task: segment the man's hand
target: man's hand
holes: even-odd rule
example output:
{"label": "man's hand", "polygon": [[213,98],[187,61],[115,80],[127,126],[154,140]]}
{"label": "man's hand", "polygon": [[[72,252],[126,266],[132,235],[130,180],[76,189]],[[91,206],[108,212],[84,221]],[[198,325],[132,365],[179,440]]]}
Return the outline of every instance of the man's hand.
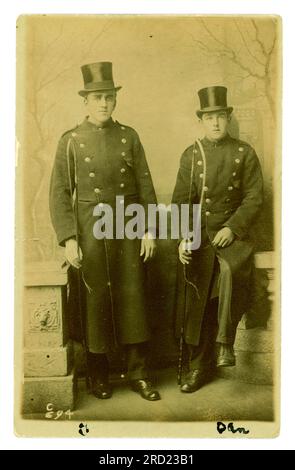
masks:
{"label": "man's hand", "polygon": [[192,243],[188,240],[185,239],[180,242],[178,250],[179,252],[179,258],[182,264],[189,264],[192,258],[192,252],[190,249],[190,243]]}
{"label": "man's hand", "polygon": [[65,242],[65,256],[68,262],[73,266],[78,269],[81,267],[81,262],[83,255],[81,250],[79,247],[79,254],[78,252],[78,248],[77,241],[74,239],[70,239]]}
{"label": "man's hand", "polygon": [[214,238],[212,242],[212,245],[216,247],[223,248],[229,246],[234,240],[235,236],[231,229],[229,227],[225,227],[218,231]]}
{"label": "man's hand", "polygon": [[153,257],[155,253],[156,249],[156,244],[154,238],[151,233],[147,232],[146,232],[141,241],[141,245],[140,256],[144,256],[143,262],[145,262]]}

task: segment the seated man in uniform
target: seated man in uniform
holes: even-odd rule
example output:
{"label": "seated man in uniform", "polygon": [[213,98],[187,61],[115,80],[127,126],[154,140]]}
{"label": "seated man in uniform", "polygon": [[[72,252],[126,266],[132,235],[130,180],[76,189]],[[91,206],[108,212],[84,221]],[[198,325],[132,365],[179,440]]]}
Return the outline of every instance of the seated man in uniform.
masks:
{"label": "seated man in uniform", "polygon": [[[196,113],[203,127],[205,137],[187,148],[182,155],[172,202],[178,204],[201,204],[201,246],[195,250],[190,250],[186,238],[179,243],[179,263],[178,290],[176,306],[176,328],[178,337],[181,331],[187,365],[189,370],[186,379],[181,381],[181,391],[189,393],[196,391],[210,378],[215,367],[235,366],[234,344],[237,325],[247,308],[253,264],[253,246],[249,237],[249,230],[261,209],[263,201],[263,182],[260,164],[254,149],[248,144],[229,135],[228,129],[233,109],[227,105],[227,88],[219,86],[204,88],[199,91],[200,108]],[[215,352],[217,348],[217,363]]]}
{"label": "seated man in uniform", "polygon": [[[150,332],[144,292],[144,262],[153,256],[156,245],[147,225],[140,238],[130,239],[120,232],[118,237],[115,227],[113,237],[95,237],[94,229],[99,213],[106,206],[113,208],[111,226],[116,227],[117,202],[120,195],[120,204],[139,204],[147,211],[147,205],[157,203],[151,175],[139,137],[135,130],[112,119],[112,114],[116,106],[117,92],[120,88],[114,85],[111,62],[99,62],[82,66],[84,89],[78,92],[84,99],[87,116],[83,122],[75,128],[64,133],[59,142],[52,174],[50,192],[50,210],[59,245],[65,247],[65,257],[72,266],[78,270],[82,280],[83,321],[88,373],[93,394],[100,399],[111,398],[112,390],[109,380],[109,366],[108,353],[116,351],[118,346],[122,346],[125,352],[129,379],[132,390],[140,394],[144,399],[152,401],[159,400],[160,396],[149,381],[146,365],[147,353],[146,344],[150,337]],[[123,224],[124,228],[128,219],[124,211]]]}

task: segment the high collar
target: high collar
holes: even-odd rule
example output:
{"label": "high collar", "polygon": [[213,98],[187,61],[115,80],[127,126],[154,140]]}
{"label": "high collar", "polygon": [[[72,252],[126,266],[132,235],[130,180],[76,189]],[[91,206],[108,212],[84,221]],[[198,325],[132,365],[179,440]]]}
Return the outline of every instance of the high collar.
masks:
{"label": "high collar", "polygon": [[108,129],[114,126],[115,124],[115,123],[111,117],[108,121],[100,125],[96,125],[96,124],[90,121],[88,116],[86,116],[86,117],[82,123],[81,126],[83,129],[91,130]]}
{"label": "high collar", "polygon": [[221,147],[227,143],[232,139],[229,133],[227,133],[223,138],[217,141],[212,141],[205,136],[202,140],[203,145],[209,148],[212,148]]}

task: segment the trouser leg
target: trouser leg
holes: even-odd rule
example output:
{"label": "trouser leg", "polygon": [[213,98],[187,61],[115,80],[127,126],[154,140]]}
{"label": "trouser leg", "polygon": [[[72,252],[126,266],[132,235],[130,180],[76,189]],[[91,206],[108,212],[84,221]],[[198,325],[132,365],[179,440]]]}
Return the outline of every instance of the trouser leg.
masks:
{"label": "trouser leg", "polygon": [[146,364],[147,354],[147,343],[138,343],[134,344],[129,344],[125,345],[126,359],[127,364],[128,378],[130,381],[134,380],[143,379],[147,379],[148,376]]}
{"label": "trouser leg", "polygon": [[232,321],[232,311],[231,313],[232,305],[232,274],[231,269],[227,261],[223,259],[217,255],[218,260],[220,268],[219,285],[219,294],[218,317],[218,329],[216,341],[219,343],[233,345],[235,337],[236,326]]}
{"label": "trouser leg", "polygon": [[88,353],[89,372],[92,379],[103,383],[108,382],[109,372],[109,363],[106,354],[102,354]]}
{"label": "trouser leg", "polygon": [[214,298],[209,301],[207,305],[203,320],[201,332],[199,346],[187,345],[188,353],[190,357],[190,370],[194,369],[205,370],[212,368],[215,363],[215,356],[216,336],[218,324],[217,320],[218,304],[218,298]]}

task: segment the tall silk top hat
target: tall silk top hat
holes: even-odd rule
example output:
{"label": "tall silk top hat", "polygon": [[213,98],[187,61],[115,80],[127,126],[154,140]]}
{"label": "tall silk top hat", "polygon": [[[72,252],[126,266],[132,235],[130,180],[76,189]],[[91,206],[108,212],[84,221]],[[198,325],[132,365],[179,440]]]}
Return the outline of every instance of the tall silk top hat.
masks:
{"label": "tall silk top hat", "polygon": [[98,63],[86,64],[81,67],[84,83],[84,90],[80,90],[78,94],[84,97],[90,92],[99,91],[105,91],[114,90],[118,91],[122,87],[116,87],[113,80],[112,67],[112,62],[96,62]]}
{"label": "tall silk top hat", "polygon": [[227,106],[227,88],[222,86],[213,86],[200,89],[198,92],[200,103],[200,109],[195,112],[200,119],[202,116],[202,114],[216,111],[227,110],[230,114],[233,110],[233,107]]}

